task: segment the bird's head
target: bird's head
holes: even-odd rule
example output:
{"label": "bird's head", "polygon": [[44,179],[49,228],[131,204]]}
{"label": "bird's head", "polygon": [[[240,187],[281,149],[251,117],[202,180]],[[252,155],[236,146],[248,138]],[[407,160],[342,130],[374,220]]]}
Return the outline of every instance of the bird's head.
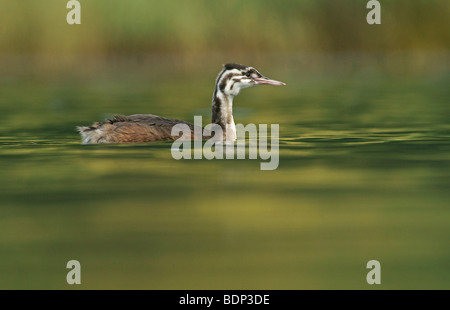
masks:
{"label": "bird's head", "polygon": [[281,86],[285,85],[285,83],[270,79],[264,76],[254,68],[234,63],[225,64],[223,69],[220,73],[217,79],[216,84],[216,90],[220,90],[224,94],[228,96],[234,96],[238,95],[241,89],[243,89],[258,85],[266,85]]}

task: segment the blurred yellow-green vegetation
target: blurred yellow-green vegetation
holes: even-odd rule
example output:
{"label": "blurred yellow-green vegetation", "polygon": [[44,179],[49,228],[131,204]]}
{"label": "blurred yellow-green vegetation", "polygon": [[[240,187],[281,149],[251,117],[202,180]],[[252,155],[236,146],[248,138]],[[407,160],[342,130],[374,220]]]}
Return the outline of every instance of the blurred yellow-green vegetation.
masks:
{"label": "blurred yellow-green vegetation", "polygon": [[81,26],[66,24],[66,0],[28,0],[16,1],[0,0],[0,54],[5,55],[26,56],[31,58],[30,66],[39,66],[32,57],[40,57],[41,66],[53,68],[60,65],[77,63],[87,57],[93,56],[101,58],[111,56],[142,57],[148,54],[172,54],[183,60],[196,59],[216,53],[242,53],[251,55],[254,59],[270,53],[281,53],[285,54],[331,52],[358,52],[445,51],[449,48],[450,37],[449,22],[450,6],[448,1],[434,0],[398,0],[382,1],[382,25],[368,25],[365,20],[368,11],[365,0],[305,0],[301,1],[239,0],[220,1],[200,0],[178,1],[134,0],[130,1],[112,0],[81,1]]}

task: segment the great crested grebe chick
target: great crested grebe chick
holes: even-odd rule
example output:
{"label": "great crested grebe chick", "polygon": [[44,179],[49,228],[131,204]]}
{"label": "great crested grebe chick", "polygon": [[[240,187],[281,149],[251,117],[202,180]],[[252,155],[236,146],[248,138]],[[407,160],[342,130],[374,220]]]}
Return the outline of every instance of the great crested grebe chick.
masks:
{"label": "great crested grebe chick", "polygon": [[[187,124],[191,129],[191,139],[207,139],[211,136],[200,136],[198,137],[194,135],[194,124],[179,120],[165,118],[150,114],[136,114],[128,116],[120,115],[115,115],[113,119],[96,123],[91,126],[77,128],[81,135],[83,144],[126,143],[137,143],[159,141],[177,140],[180,136],[171,136],[172,127],[178,124]],[[255,68],[233,63],[227,63],[217,77],[212,103],[212,124],[217,124],[222,128],[225,141],[232,141],[236,140],[236,129],[232,112],[233,102],[234,97],[238,95],[242,89],[258,85],[268,85],[281,86],[286,84],[267,78],[260,74]]]}

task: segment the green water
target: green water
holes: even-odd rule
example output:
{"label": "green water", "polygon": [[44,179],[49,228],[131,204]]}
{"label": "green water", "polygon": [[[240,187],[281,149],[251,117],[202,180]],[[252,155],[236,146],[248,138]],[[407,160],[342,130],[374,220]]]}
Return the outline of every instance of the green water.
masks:
{"label": "green water", "polygon": [[257,123],[280,124],[280,165],[276,171],[260,171],[260,160],[173,160],[168,142],[139,145],[82,146],[74,127],[101,120],[113,113],[150,113],[191,121],[194,115],[202,115],[208,120],[214,75],[179,80],[106,76],[91,80],[4,80],[0,86],[0,202],[0,288],[49,289],[72,289],[66,282],[66,263],[73,258],[81,262],[83,289],[373,289],[366,283],[367,261],[375,259],[381,262],[382,289],[450,288],[449,197],[450,172],[449,75],[441,73],[425,76],[395,77],[382,74],[308,77],[276,72],[269,76],[287,83],[285,88],[264,87],[245,90],[235,101],[235,119],[237,123]]}

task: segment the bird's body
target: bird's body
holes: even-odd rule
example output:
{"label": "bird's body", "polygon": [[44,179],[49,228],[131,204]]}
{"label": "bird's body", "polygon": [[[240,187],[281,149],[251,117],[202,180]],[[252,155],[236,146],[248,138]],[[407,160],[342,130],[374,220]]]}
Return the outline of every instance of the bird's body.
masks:
{"label": "bird's body", "polygon": [[[128,116],[117,115],[112,119],[96,123],[91,126],[81,127],[76,127],[82,136],[82,144],[88,144],[137,143],[176,140],[180,138],[187,139],[208,139],[212,136],[201,128],[195,131],[195,125],[184,121],[165,118],[150,114],[137,114]],[[280,86],[286,84],[263,77],[256,69],[237,64],[232,63],[225,65],[223,69],[218,75],[212,103],[212,123],[217,124],[223,129],[223,140],[228,141],[234,141],[236,138],[236,132],[234,120],[232,113],[233,98],[238,95],[241,89],[261,84]],[[191,133],[189,137],[176,135],[172,135],[172,128],[178,124],[185,124],[189,126]],[[197,132],[203,133],[198,136]]]}
{"label": "bird's body", "polygon": [[181,136],[173,136],[171,133],[173,126],[177,124],[185,124],[189,126],[192,134],[190,139],[201,139],[208,138],[208,136],[194,136],[194,125],[184,121],[164,118],[150,114],[137,114],[128,116],[120,115],[115,115],[113,119],[108,120],[104,122],[99,122],[87,127],[77,127],[83,137],[83,144],[120,143],[138,143],[160,141],[167,141],[179,139]]}

